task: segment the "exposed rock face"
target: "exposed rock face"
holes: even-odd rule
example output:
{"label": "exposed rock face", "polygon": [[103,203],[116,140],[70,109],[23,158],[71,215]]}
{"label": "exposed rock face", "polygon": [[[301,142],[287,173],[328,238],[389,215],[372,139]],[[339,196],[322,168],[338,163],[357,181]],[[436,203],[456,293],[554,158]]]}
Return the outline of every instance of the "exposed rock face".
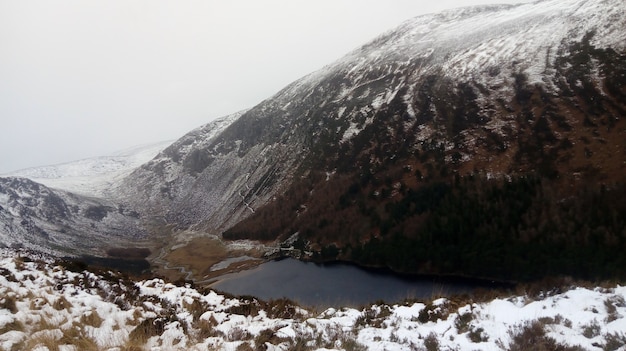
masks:
{"label": "exposed rock face", "polygon": [[195,225],[205,225],[212,229],[216,229],[233,224],[253,212],[255,206],[268,200],[274,190],[269,185],[282,183],[290,174],[290,163],[294,160],[291,148],[283,147],[268,143],[258,143],[250,147],[239,134],[242,130],[239,123],[242,113],[238,113],[210,123],[191,132],[166,149],[153,160],[142,166],[127,178],[120,188],[119,192],[125,200],[153,216],[162,217],[168,222],[183,227]]}

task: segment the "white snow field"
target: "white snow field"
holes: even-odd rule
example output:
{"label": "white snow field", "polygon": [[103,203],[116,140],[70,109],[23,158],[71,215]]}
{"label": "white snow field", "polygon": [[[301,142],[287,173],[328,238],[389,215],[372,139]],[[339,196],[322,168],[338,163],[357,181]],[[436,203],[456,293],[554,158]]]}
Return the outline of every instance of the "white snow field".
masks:
{"label": "white snow field", "polygon": [[82,195],[101,197],[106,195],[107,191],[138,167],[158,155],[162,150],[171,145],[172,141],[164,141],[157,143],[142,145],[117,152],[109,156],[104,156],[85,159],[62,164],[29,168],[5,174],[2,176],[24,177],[52,188],[68,191]]}
{"label": "white snow field", "polygon": [[156,279],[134,282],[116,273],[106,271],[90,272],[55,263],[51,258],[5,250],[0,252],[0,350],[321,350],[580,350],[624,350],[626,343],[626,287],[598,288],[573,287],[561,291],[524,296],[501,297],[487,302],[473,303],[467,298],[440,298],[427,303],[417,302],[372,305],[361,309],[331,308],[321,312],[308,311],[283,301],[264,302],[251,298],[228,297],[210,290],[200,291],[188,286],[181,287]]}

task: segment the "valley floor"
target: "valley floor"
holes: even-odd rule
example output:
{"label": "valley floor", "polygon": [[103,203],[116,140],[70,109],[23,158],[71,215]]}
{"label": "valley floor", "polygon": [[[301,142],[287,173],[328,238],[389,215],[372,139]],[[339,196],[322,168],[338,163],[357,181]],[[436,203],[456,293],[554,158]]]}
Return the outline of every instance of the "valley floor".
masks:
{"label": "valley floor", "polygon": [[182,280],[193,281],[197,285],[206,285],[216,281],[219,276],[251,268],[262,263],[267,252],[271,252],[274,248],[255,242],[242,240],[236,241],[225,241],[217,236],[193,232],[185,231],[173,234],[162,240],[160,245],[156,245],[153,249],[155,253],[147,258],[150,263],[154,273],[171,281]]}
{"label": "valley floor", "polygon": [[428,302],[409,302],[391,305],[381,303],[359,309],[335,308],[315,312],[303,309],[283,300],[265,302],[250,298],[236,298],[213,291],[176,286],[157,279],[134,282],[119,274],[107,271],[89,272],[71,264],[60,264],[49,258],[2,250],[0,254],[0,350],[303,350],[521,350],[532,349],[593,350],[617,350],[626,348],[626,287],[600,288],[573,287],[569,290],[528,296],[507,296],[484,302],[474,302],[469,298],[438,299]]}

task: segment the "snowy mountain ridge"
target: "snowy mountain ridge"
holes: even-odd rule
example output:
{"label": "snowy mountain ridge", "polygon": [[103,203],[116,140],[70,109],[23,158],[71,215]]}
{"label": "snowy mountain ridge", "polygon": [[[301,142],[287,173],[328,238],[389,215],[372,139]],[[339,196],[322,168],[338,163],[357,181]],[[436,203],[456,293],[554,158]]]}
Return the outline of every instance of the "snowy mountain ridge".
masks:
{"label": "snowy mountain ridge", "polygon": [[131,173],[134,169],[147,162],[172,143],[174,141],[163,141],[163,142],[141,145],[117,152],[109,156],[94,157],[62,164],[29,168],[5,174],[1,177],[18,177],[27,178],[52,188],[60,189],[88,196],[105,196],[108,190],[124,177]]}
{"label": "snowy mountain ridge", "polygon": [[134,282],[116,273],[103,271],[93,273],[75,265],[58,263],[49,258],[0,249],[0,347],[4,350],[24,349],[41,350],[254,350],[369,350],[373,351],[452,350],[541,350],[594,351],[623,349],[626,345],[626,288],[619,286],[608,288],[585,288],[572,286],[559,292],[541,292],[535,295],[504,295],[489,301],[475,302],[467,298],[441,298],[428,302],[381,303],[361,308],[330,308],[317,313],[282,300],[266,302],[250,298],[228,297],[210,290],[199,291],[188,286],[178,286],[155,279]]}
{"label": "snowy mountain ridge", "polygon": [[[392,102],[403,87],[410,86],[402,98],[406,104],[407,111],[413,118],[419,109],[412,101],[417,92],[409,85],[427,75],[440,75],[460,83],[465,82],[482,86],[491,93],[480,102],[482,110],[491,110],[494,93],[506,98],[512,94],[515,74],[522,73],[528,76],[528,84],[543,84],[556,95],[560,90],[552,81],[557,53],[565,54],[564,43],[581,41],[588,33],[593,33],[590,44],[601,48],[610,47],[617,51],[623,51],[626,47],[626,20],[623,14],[626,9],[622,2],[610,0],[544,0],[531,3],[516,5],[501,5],[466,7],[417,17],[408,21],[321,70],[311,74],[279,93],[276,98],[286,101],[299,97],[297,92],[307,86],[309,90],[323,84],[328,77],[342,77],[340,93],[332,99],[333,103],[341,102],[346,106],[348,101],[357,100],[362,107],[350,116],[345,115],[346,107],[338,107],[336,118],[347,118],[361,130],[374,120],[369,118],[364,122],[360,114],[369,114]],[[378,81],[387,83],[382,90],[371,86]],[[351,137],[359,133],[355,130],[347,134]],[[393,75],[393,79],[384,79]]]}
{"label": "snowy mountain ridge", "polygon": [[[305,76],[243,114],[218,135],[207,138],[191,133],[162,154],[158,161],[146,165],[127,178],[120,189],[130,203],[135,201],[176,226],[219,233],[246,219],[290,189],[299,177],[321,172],[375,173],[389,166],[399,154],[407,165],[424,173],[427,163],[410,155],[433,153],[441,147],[445,163],[465,175],[475,168],[490,174],[522,173],[537,168],[542,156],[579,159],[578,154],[607,152],[600,144],[588,146],[579,143],[578,99],[588,99],[609,107],[601,111],[609,121],[620,118],[619,75],[613,76],[604,71],[625,48],[626,6],[621,0],[545,0],[516,6],[488,6],[464,8],[418,17],[407,22],[318,71]],[[596,167],[581,161],[571,163],[566,173]],[[593,57],[580,66],[577,61],[590,50],[595,55],[602,55],[606,61]],[[614,80],[615,92],[604,94],[605,80]],[[614,153],[611,164],[623,167]],[[548,133],[534,133],[539,127],[550,129]],[[546,166],[558,163],[544,157]],[[534,151],[538,144],[543,144],[544,151]],[[573,144],[569,151],[560,145]]]}

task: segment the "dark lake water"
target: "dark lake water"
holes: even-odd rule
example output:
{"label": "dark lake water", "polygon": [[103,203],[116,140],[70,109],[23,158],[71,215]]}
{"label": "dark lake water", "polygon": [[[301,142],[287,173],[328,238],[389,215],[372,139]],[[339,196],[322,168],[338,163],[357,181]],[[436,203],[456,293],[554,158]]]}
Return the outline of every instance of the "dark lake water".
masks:
{"label": "dark lake water", "polygon": [[215,289],[237,295],[251,295],[264,300],[276,299],[286,297],[304,306],[319,307],[355,307],[372,303],[382,300],[388,303],[400,302],[408,298],[428,299],[434,296],[443,296],[468,292],[484,285],[467,282],[439,281],[435,279],[408,277],[382,271],[365,269],[353,265],[337,263],[329,264],[319,264],[291,259],[284,259],[265,263],[253,269],[224,276],[210,287]]}
{"label": "dark lake water", "polygon": [[115,258],[107,258],[91,256],[82,256],[78,258],[64,258],[67,260],[77,262],[91,266],[109,268],[109,269],[118,270],[122,272],[135,275],[139,275],[150,271],[150,264],[147,260],[138,258],[125,259]]}

